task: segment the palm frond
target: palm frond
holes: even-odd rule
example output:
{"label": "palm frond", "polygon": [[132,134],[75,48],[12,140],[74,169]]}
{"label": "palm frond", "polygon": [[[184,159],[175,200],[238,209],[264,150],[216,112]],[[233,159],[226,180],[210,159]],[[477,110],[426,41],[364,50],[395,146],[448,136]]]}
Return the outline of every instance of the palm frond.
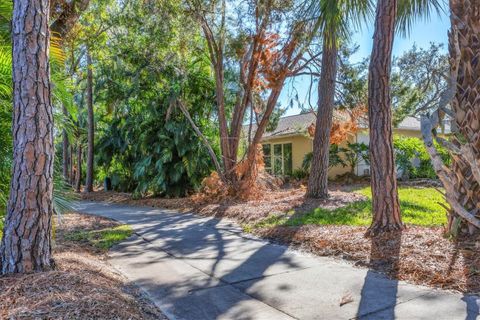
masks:
{"label": "palm frond", "polygon": [[397,10],[396,31],[400,33],[403,36],[407,36],[411,31],[414,24],[419,20],[428,21],[433,13],[439,15],[444,11],[445,13],[444,2],[440,0],[399,0]]}

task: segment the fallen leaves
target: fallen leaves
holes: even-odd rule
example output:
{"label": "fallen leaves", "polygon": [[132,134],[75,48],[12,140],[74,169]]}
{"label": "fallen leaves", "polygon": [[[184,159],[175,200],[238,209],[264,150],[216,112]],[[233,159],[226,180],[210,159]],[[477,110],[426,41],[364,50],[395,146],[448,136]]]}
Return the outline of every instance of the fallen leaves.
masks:
{"label": "fallen leaves", "polygon": [[104,254],[99,254],[99,250],[86,244],[65,240],[65,234],[74,230],[95,230],[118,225],[118,223],[107,219],[85,215],[75,214],[67,214],[62,216],[62,222],[56,227],[56,246],[54,252],[54,256],[57,268],[52,271],[0,277],[0,319],[7,319],[164,319],[163,315],[143,296],[136,287],[127,284],[126,280],[107,263]]}

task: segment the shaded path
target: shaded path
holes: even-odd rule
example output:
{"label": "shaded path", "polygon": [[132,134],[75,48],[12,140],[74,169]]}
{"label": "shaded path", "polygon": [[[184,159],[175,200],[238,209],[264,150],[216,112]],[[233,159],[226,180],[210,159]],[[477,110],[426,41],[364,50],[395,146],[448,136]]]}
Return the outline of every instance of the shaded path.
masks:
{"label": "shaded path", "polygon": [[[130,279],[142,287],[169,318],[194,320],[211,319],[389,319],[467,319],[475,319],[478,314],[479,298],[471,296],[467,305],[463,295],[436,290],[387,279],[378,273],[329,258],[311,256],[243,234],[240,228],[229,222],[161,209],[88,202],[82,202],[77,205],[78,211],[112,218],[130,224],[137,234],[111,250],[110,262]],[[340,306],[345,297],[351,297],[353,301]]]}

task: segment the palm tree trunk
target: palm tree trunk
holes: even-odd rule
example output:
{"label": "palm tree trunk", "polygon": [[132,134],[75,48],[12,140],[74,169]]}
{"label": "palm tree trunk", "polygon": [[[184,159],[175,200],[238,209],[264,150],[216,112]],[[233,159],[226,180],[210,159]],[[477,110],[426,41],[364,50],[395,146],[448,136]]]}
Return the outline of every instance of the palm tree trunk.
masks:
{"label": "palm tree trunk", "polygon": [[307,195],[308,197],[324,199],[328,198],[328,178],[329,158],[330,136],[332,122],[335,92],[335,85],[337,70],[337,57],[338,51],[335,37],[331,39],[324,37],[322,60],[322,67],[318,91],[319,96],[317,116],[313,146],[313,156],[310,174],[308,184]]}
{"label": "palm tree trunk", "polygon": [[86,175],[86,179],[85,192],[92,192],[93,190],[94,161],[94,121],[93,98],[93,78],[92,63],[89,48],[87,48],[87,96],[88,120],[88,143],[87,152]]}
{"label": "palm tree trunk", "polygon": [[12,33],[13,41],[13,84],[14,88],[13,107],[13,137],[14,141],[13,174],[5,224],[0,250],[2,274],[46,270],[54,267],[51,255],[51,220],[53,209],[52,197],[53,191],[53,164],[54,160],[53,115],[51,101],[49,54],[50,37],[49,24],[49,10],[50,4],[48,0],[14,1]]}
{"label": "palm tree trunk", "polygon": [[397,6],[397,0],[378,0],[377,6],[373,46],[369,69],[368,101],[369,113],[370,143],[371,175],[371,183],[373,202],[373,221],[367,234],[373,235],[379,232],[401,229],[403,228],[401,218],[397,186],[392,134],[392,117],[390,91],[390,80],[392,49],[394,37]]}
{"label": "palm tree trunk", "polygon": [[479,80],[480,76],[479,54],[480,46],[478,40],[480,36],[478,24],[480,5],[478,1],[462,0],[450,0],[452,30],[449,35],[449,45],[451,72],[456,75],[456,93],[451,104],[455,115],[454,120],[458,129],[465,141],[461,142],[457,141],[457,145],[463,145],[463,150],[469,150],[453,157],[452,168],[456,178],[454,187],[457,202],[467,211],[479,217],[480,189],[480,180],[474,176],[480,169],[480,121],[479,117],[480,103],[478,99],[480,88]]}

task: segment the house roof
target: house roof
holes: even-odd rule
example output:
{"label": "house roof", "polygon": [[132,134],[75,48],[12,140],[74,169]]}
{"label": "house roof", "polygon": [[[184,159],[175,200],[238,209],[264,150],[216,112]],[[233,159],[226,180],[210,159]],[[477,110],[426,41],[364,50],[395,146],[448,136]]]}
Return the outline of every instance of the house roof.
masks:
{"label": "house roof", "polygon": [[[270,132],[264,132],[263,139],[269,138],[302,134],[306,133],[309,126],[315,123],[316,117],[313,112],[309,112],[296,115],[281,117],[275,130]],[[417,131],[421,131],[420,120],[414,117],[407,117],[394,129],[399,129]],[[450,133],[450,125],[447,121],[444,126],[444,133]],[[360,126],[365,129],[368,128],[368,123],[360,124]],[[256,126],[255,123],[252,127],[252,132],[256,132]],[[243,130],[248,131],[249,126],[245,125]]]}

